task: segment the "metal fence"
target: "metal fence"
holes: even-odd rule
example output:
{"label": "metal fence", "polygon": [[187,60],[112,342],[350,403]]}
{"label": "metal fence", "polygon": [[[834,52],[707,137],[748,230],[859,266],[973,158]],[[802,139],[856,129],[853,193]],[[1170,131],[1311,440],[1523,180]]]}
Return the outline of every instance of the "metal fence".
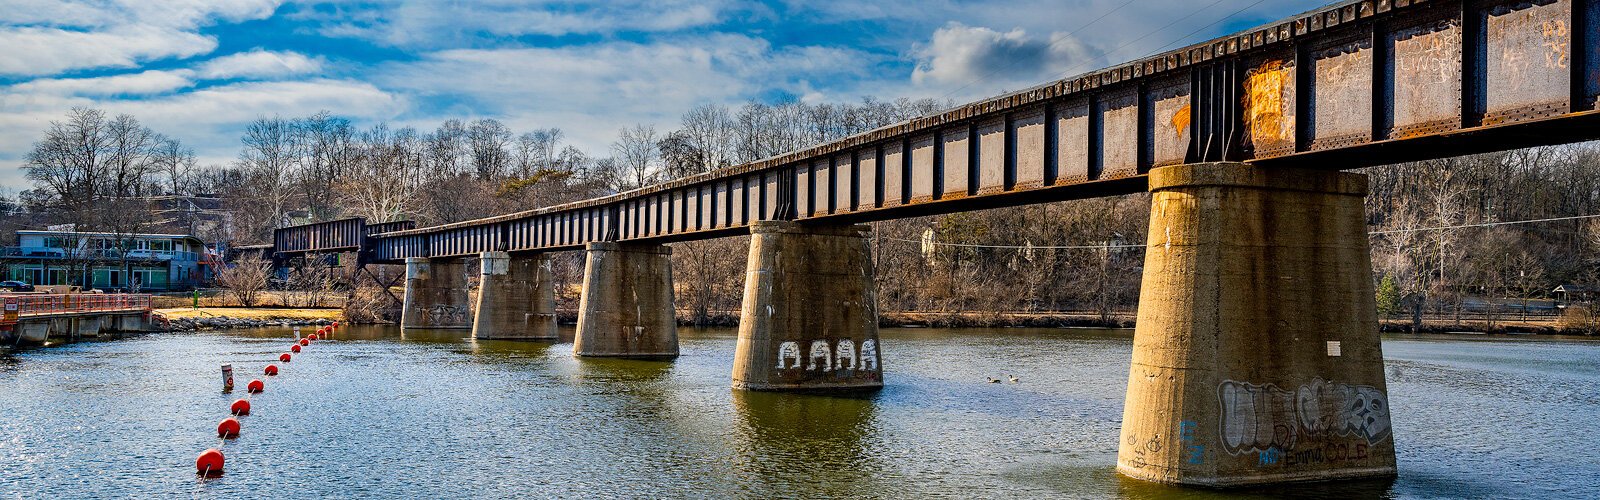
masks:
{"label": "metal fence", "polygon": [[8,296],[3,299],[8,304],[16,300],[18,316],[29,316],[99,312],[150,311],[152,307],[151,295],[145,294],[31,294]]}

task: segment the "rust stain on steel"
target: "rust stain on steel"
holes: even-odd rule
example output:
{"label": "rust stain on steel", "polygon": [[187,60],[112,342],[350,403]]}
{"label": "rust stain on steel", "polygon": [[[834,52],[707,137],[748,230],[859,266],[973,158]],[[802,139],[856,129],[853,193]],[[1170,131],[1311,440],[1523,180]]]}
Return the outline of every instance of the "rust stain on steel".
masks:
{"label": "rust stain on steel", "polygon": [[1459,128],[1461,112],[1461,23],[1453,18],[1442,18],[1395,30],[1389,34],[1389,50],[1393,58],[1393,93],[1392,97],[1393,123],[1388,133],[1390,139],[1405,139]]}
{"label": "rust stain on steel", "polygon": [[1293,152],[1295,139],[1294,122],[1294,90],[1292,86],[1293,66],[1283,60],[1268,60],[1246,72],[1243,97],[1245,126],[1250,142],[1255,148],[1258,157]]}
{"label": "rust stain on steel", "polygon": [[1564,113],[1568,108],[1571,55],[1570,39],[1572,0],[1546,1],[1491,7],[1483,11],[1487,36],[1487,107],[1483,122],[1487,125],[1531,120]]}

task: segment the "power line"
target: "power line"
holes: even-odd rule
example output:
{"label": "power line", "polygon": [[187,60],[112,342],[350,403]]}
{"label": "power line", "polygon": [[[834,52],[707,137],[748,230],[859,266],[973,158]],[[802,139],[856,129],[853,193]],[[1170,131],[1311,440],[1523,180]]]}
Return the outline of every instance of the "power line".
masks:
{"label": "power line", "polygon": [[1180,37],[1156,50],[1154,53],[1159,53],[1167,50],[1176,45],[1181,45],[1181,42],[1201,32],[1236,16],[1241,13],[1258,5],[1266,0],[1259,0],[1247,6],[1237,10],[1231,14]]}
{"label": "power line", "polygon": [[[935,241],[923,241],[900,238],[886,237],[887,240],[909,243],[966,248],[984,248],[1026,250],[1069,249],[1106,249],[1143,248],[1160,245],[1158,244],[1115,244],[1048,246],[1020,245],[989,245],[939,242]],[[1560,221],[1600,218],[1600,214],[1585,215],[1512,221],[1440,226],[1419,228],[1398,229],[1368,232],[1369,236],[1404,233],[1515,225]]]}
{"label": "power line", "polygon": [[1369,232],[1369,235],[1377,235],[1414,232],[1481,227],[1486,227],[1544,222],[1600,218],[1600,214],[1594,215],[1585,215],[1516,221],[1498,222],[1441,226],[1422,228],[1399,229]]}

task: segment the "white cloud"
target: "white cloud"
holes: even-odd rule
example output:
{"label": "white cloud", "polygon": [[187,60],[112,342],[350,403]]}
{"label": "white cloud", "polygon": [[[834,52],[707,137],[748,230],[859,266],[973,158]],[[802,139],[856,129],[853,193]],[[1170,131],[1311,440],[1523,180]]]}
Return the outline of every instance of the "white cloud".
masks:
{"label": "white cloud", "polygon": [[940,85],[961,86],[995,79],[1012,82],[1035,82],[1048,75],[1057,75],[1074,66],[1091,69],[1087,64],[1096,60],[1085,45],[1065,33],[1046,37],[1031,37],[1023,29],[1014,29],[1004,33],[982,27],[971,27],[952,22],[934,32],[931,42],[913,51],[918,62],[912,74],[912,82],[919,85]]}
{"label": "white cloud", "polygon": [[677,31],[717,23],[734,4],[731,0],[595,0],[561,1],[484,0],[469,2],[450,0],[388,0],[354,5],[347,5],[301,10],[295,16],[320,23],[319,33],[327,36],[360,38],[391,46],[436,48],[480,46],[480,39],[533,35],[556,36],[597,34],[604,35],[633,31],[657,33]]}
{"label": "white cloud", "polygon": [[648,45],[618,42],[553,49],[450,50],[429,54],[422,61],[389,65],[376,71],[376,82],[425,98],[437,98],[460,103],[460,107],[433,111],[433,116],[500,116],[515,128],[561,127],[576,146],[592,152],[603,152],[619,128],[636,123],[655,124],[663,128],[674,128],[682,112],[697,104],[707,102],[736,104],[776,87],[802,96],[810,91],[809,80],[857,81],[879,57],[844,49],[809,47],[775,49],[763,40],[734,34],[669,40]]}
{"label": "white cloud", "polygon": [[131,68],[145,61],[175,57],[184,58],[206,53],[215,49],[217,43],[214,38],[195,33],[148,26],[125,26],[106,31],[86,32],[49,28],[20,28],[0,29],[0,47],[5,47],[6,54],[0,57],[0,75],[52,75],[75,69],[112,67]]}
{"label": "white cloud", "polygon": [[294,52],[267,51],[259,48],[248,52],[237,53],[209,60],[198,66],[197,74],[200,78],[211,79],[246,78],[265,79],[301,75],[321,71],[322,61]]}
{"label": "white cloud", "polygon": [[192,73],[187,70],[166,71],[156,70],[148,70],[139,73],[87,78],[59,79],[37,79],[11,86],[7,92],[22,94],[95,95],[103,96],[120,95],[138,95],[159,94],[193,86],[194,82],[188,76]]}
{"label": "white cloud", "polygon": [[20,0],[19,4],[7,6],[0,14],[0,46],[6,49],[0,57],[0,75],[29,76],[53,75],[74,70],[96,68],[132,68],[149,61],[173,58],[186,58],[211,52],[217,45],[216,38],[199,33],[199,28],[219,22],[234,22],[271,16],[279,0],[128,0],[108,2]]}

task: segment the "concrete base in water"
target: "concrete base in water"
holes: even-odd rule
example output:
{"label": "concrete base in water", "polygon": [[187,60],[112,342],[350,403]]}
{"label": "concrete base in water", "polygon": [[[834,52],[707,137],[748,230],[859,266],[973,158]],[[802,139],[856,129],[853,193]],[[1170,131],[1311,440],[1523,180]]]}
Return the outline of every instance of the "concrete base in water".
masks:
{"label": "concrete base in water", "polygon": [[877,320],[874,276],[868,243],[863,236],[868,226],[807,226],[787,221],[761,221],[753,224],[739,332],[732,377],[734,387],[755,390],[869,390],[883,387]]}
{"label": "concrete base in water", "polygon": [[643,358],[671,358],[679,355],[672,284],[670,248],[660,245],[639,245],[610,242],[596,242],[587,244],[586,263],[574,344],[574,355]]}
{"label": "concrete base in water", "polygon": [[107,332],[144,332],[153,330],[145,312],[125,313],[94,313],[24,318],[20,319],[11,332],[11,342],[21,344],[42,344],[53,338],[72,341],[84,338],[98,337]]}
{"label": "concrete base in water", "polygon": [[512,256],[505,252],[485,252],[480,255],[481,277],[472,330],[473,338],[554,341],[559,339],[555,312],[555,297],[550,256],[543,254],[528,256]]}
{"label": "concrete base in water", "polygon": [[472,327],[472,316],[469,293],[466,282],[464,261],[460,259],[435,259],[411,257],[406,259],[406,269],[407,275],[401,321],[401,328],[464,329]]}
{"label": "concrete base in water", "polygon": [[1218,487],[1395,475],[1396,463],[1378,332],[1363,201],[1367,184],[1364,175],[1321,171],[1256,168],[1243,163],[1168,166],[1151,171],[1152,211],[1136,331],[1118,455],[1118,471],[1134,478],[1160,482]]}

